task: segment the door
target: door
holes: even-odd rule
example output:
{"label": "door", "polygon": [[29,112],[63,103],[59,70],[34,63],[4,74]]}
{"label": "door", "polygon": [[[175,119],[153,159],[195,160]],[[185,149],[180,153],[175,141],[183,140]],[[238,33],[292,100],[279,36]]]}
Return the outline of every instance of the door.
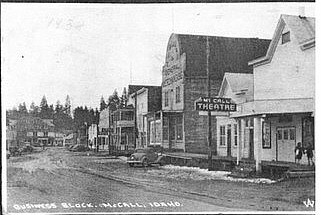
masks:
{"label": "door", "polygon": [[249,130],[249,158],[253,160],[254,158],[254,130],[255,129],[251,128]]}
{"label": "door", "polygon": [[175,123],[174,119],[175,121],[174,117],[171,117],[169,121],[169,149],[172,149],[175,142]]}
{"label": "door", "polygon": [[294,162],[295,160],[295,150],[294,152],[295,146],[295,127],[284,127],[282,128],[277,128],[277,156],[276,156],[278,161]]}
{"label": "door", "polygon": [[231,143],[232,145],[231,140],[231,124],[228,124],[227,127],[227,156],[231,156]]}

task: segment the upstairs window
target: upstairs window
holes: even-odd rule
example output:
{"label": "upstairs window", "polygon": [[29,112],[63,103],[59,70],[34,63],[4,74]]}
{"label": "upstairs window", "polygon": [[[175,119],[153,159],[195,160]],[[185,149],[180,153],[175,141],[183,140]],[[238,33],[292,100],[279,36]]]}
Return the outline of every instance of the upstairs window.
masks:
{"label": "upstairs window", "polygon": [[169,92],[167,91],[166,90],[165,94],[164,98],[165,96],[164,101],[165,99],[164,104],[164,105],[166,108],[169,104]]}
{"label": "upstairs window", "polygon": [[181,99],[181,97],[180,86],[177,86],[176,89],[176,103],[180,103]]}
{"label": "upstairs window", "polygon": [[288,42],[290,42],[290,31],[287,32],[282,34],[282,44],[284,44]]}

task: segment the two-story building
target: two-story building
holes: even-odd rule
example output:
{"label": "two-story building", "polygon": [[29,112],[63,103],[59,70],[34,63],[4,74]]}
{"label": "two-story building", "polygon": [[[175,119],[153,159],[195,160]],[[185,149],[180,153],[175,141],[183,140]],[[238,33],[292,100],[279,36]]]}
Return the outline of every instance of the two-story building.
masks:
{"label": "two-story building", "polygon": [[[49,119],[42,119],[38,117],[33,117],[28,116],[18,119],[9,119],[8,135],[11,139],[10,140],[13,145],[18,146],[25,144],[38,145],[53,145],[55,138],[55,127],[53,123],[53,120]],[[12,139],[11,141],[12,137],[16,138],[13,142]]]}
{"label": "two-story building", "polygon": [[[164,148],[171,150],[177,150],[190,153],[197,153],[208,154],[207,140],[208,126],[207,116],[202,116],[194,107],[194,102],[200,98],[207,96],[207,70],[209,71],[211,88],[210,90],[211,96],[217,96],[225,72],[234,73],[252,73],[252,66],[248,66],[248,61],[265,55],[267,49],[271,40],[252,38],[235,38],[211,36],[172,34],[168,43],[165,63],[162,74],[162,110],[159,117],[161,120],[161,142]],[[216,146],[216,122],[215,117],[212,117],[212,141]],[[207,60],[207,52],[209,52],[208,63]],[[214,155],[216,148],[214,146]]]}
{"label": "two-story building", "polygon": [[111,135],[112,131],[111,124],[111,119],[112,107],[108,106],[108,107],[101,111],[99,115],[99,125],[98,123],[99,132],[98,136],[100,144],[100,148],[98,149],[108,151],[109,149],[109,145],[111,141]]}
{"label": "two-story building", "polygon": [[88,128],[88,143],[91,148],[95,148],[95,149],[97,148],[98,140],[98,129],[97,124],[91,124]]}
{"label": "two-story building", "polygon": [[135,111],[133,106],[131,105],[126,106],[128,107],[119,108],[112,113],[111,116],[112,129],[113,129],[111,136],[112,140],[109,146],[110,146],[110,151],[111,153],[122,154],[127,154],[131,152],[135,149],[135,128],[134,115]]}
{"label": "two-story building", "polygon": [[[161,86],[145,86],[130,95],[130,100],[133,104],[135,108],[135,113],[136,135],[136,147],[142,148],[148,145],[156,143],[154,136],[155,136],[154,121],[155,118],[153,117],[156,112],[161,110]],[[157,142],[161,145],[161,140]]]}
{"label": "two-story building", "polygon": [[[286,15],[281,15],[266,55],[249,62],[249,66],[253,66],[253,79],[249,80],[248,89],[242,92],[242,88],[235,92],[231,92],[231,89],[235,83],[230,85],[225,83],[229,83],[228,76],[223,84],[220,92],[222,96],[235,98],[237,96],[243,97],[239,103],[238,111],[229,115],[234,119],[224,119],[227,123],[222,122],[220,126],[225,127],[224,129],[218,128],[218,136],[227,136],[228,125],[238,121],[239,131],[239,140],[237,157],[240,159],[245,158],[249,158],[256,161],[256,169],[260,171],[262,162],[295,162],[295,148],[298,142],[302,142],[304,149],[309,143],[314,147],[314,115],[315,111],[314,107],[315,89],[315,18]],[[301,163],[307,163],[307,157],[304,155]],[[247,94],[249,99],[245,98]]]}

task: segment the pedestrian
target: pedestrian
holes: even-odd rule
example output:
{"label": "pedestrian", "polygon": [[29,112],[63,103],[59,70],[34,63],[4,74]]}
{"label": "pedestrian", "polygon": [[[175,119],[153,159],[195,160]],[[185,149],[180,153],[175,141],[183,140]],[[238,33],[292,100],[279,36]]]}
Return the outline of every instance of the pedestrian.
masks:
{"label": "pedestrian", "polygon": [[309,142],[307,147],[306,150],[306,154],[308,159],[308,163],[309,167],[311,162],[313,166],[314,164],[314,163],[312,159],[313,159],[313,148],[311,142]]}
{"label": "pedestrian", "polygon": [[303,150],[301,142],[298,142],[296,147],[295,148],[295,163],[298,163],[296,162],[300,163],[301,158],[302,160]]}

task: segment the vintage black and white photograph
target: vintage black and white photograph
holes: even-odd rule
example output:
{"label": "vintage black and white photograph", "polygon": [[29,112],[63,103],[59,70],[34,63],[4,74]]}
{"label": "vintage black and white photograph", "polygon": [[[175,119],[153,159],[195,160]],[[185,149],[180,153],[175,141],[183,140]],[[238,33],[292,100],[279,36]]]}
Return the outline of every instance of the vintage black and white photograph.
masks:
{"label": "vintage black and white photograph", "polygon": [[316,187],[315,114],[315,2],[170,3],[139,4],[95,3],[26,3],[1,2],[1,90],[2,128],[2,209],[4,214],[35,213],[81,213],[85,214],[110,213],[223,213],[270,214],[278,212],[286,213],[311,214],[315,212]]}

